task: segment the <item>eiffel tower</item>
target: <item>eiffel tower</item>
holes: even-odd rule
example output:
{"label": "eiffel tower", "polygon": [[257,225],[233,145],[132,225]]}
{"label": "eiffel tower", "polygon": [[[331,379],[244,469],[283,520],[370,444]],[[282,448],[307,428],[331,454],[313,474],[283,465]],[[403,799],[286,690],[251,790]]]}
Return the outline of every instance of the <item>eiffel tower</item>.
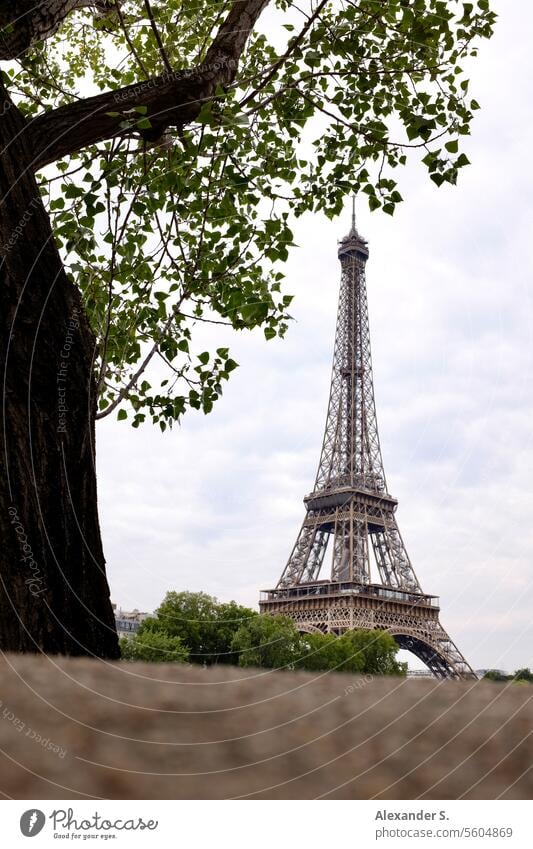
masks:
{"label": "eiffel tower", "polygon": [[[306,516],[287,564],[275,589],[262,591],[259,610],[266,614],[284,614],[291,617],[301,632],[327,632],[339,634],[348,629],[379,629],[391,633],[401,648],[409,650],[422,661],[437,678],[476,678],[475,673],[439,622],[439,598],[423,592],[408,555],[396,521],[397,500],[389,494],[385,477],[378,433],[374,396],[365,274],[365,267],[369,254],[367,242],[357,232],[354,208],[350,233],[339,243],[338,255],[341,265],[341,280],[330,394],[323,445],[313,491],[304,498]],[[330,537],[332,537],[330,578],[319,579]],[[370,548],[374,556],[376,570],[371,572]]]}

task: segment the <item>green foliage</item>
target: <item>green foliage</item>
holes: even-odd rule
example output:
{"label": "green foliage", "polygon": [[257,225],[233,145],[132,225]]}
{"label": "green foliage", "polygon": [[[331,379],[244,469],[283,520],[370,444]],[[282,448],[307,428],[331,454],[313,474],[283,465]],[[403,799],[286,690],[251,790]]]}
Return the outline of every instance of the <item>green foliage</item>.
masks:
{"label": "green foliage", "polygon": [[189,660],[194,663],[211,665],[217,663],[237,663],[237,658],[232,647],[233,636],[245,621],[258,615],[248,608],[239,605],[235,602],[219,603],[217,599],[202,592],[168,592],[153,618],[146,619],[141,625],[139,634],[152,633],[160,633],[180,638],[189,651]]}
{"label": "green foliage", "polygon": [[533,674],[529,668],[524,668],[516,671],[512,677],[514,681],[520,681],[529,682],[529,683],[533,682]]}
{"label": "green foliage", "polygon": [[504,675],[504,674],[497,670],[488,670],[483,676],[483,680],[487,680],[499,682],[508,680],[508,676]]}
{"label": "green foliage", "polygon": [[168,635],[162,632],[147,630],[129,637],[121,638],[120,643],[121,656],[123,660],[133,661],[186,663],[189,658],[188,650],[179,637]]}
{"label": "green foliage", "polygon": [[350,631],[338,637],[331,634],[300,634],[291,619],[281,616],[259,616],[247,621],[235,635],[233,645],[239,656],[239,665],[272,668],[298,668],[310,671],[337,671],[375,675],[406,675],[406,665],[397,662],[395,657],[399,648],[392,636],[386,632],[364,630]]}
{"label": "green foliage", "polygon": [[331,634],[317,634],[303,634],[300,638],[300,652],[297,666],[302,669],[313,671],[329,670],[361,672],[363,665],[361,655],[349,655],[347,651],[348,646],[346,642],[341,642],[341,638]]}
{"label": "green foliage", "polygon": [[232,647],[239,659],[239,665],[245,667],[251,666],[276,669],[293,668],[297,665],[302,653],[301,637],[290,618],[282,616],[268,616],[256,615],[241,626],[233,638]]}
{"label": "green foliage", "polygon": [[243,624],[250,621],[258,616],[256,612],[243,606],[239,605],[234,601],[229,601],[231,602],[218,604],[217,618],[215,635],[217,651],[215,655],[217,662],[226,663],[238,665],[238,656],[235,651],[233,645],[233,640],[236,633]]}
{"label": "green foliage", "polygon": [[[305,20],[286,0],[277,0],[268,23],[276,44],[258,28],[242,55],[235,84],[206,101],[196,121],[181,129],[172,129],[154,145],[141,138],[150,121],[142,104],[123,114],[122,135],[63,160],[40,177],[41,190],[52,216],[55,235],[73,280],[80,286],[96,337],[100,416],[116,410],[136,427],[147,419],[166,429],[191,407],[209,413],[236,363],[218,340],[214,324],[207,345],[199,328],[214,320],[240,330],[262,327],[267,340],[286,333],[291,296],[282,293],[282,266],[293,243],[289,214],[321,211],[331,217],[340,213],[347,193],[361,193],[371,207],[392,214],[402,198],[394,175],[410,151],[423,162],[435,184],[454,183],[468,161],[460,146],[479,104],[469,96],[463,65],[480,40],[491,36],[494,17],[486,0],[471,3],[437,0],[390,0],[326,5],[302,35]],[[95,17],[88,10],[69,17],[56,36],[5,69],[6,84],[27,116],[74,101],[78,96],[140,83],[166,69],[142,0],[122,0],[121,14]],[[193,68],[199,64],[231,2],[197,3],[169,0],[151,6],[167,58],[174,70]],[[122,113],[119,96],[113,113]]]}
{"label": "green foliage", "polygon": [[482,680],[487,680],[499,682],[529,683],[533,683],[533,672],[528,668],[522,668],[509,675],[506,675],[498,670],[490,670],[485,673]]}
{"label": "green foliage", "polygon": [[406,675],[407,665],[396,660],[396,655],[399,648],[392,635],[387,632],[372,630],[358,630],[347,632],[343,638],[348,642],[351,652],[356,656],[362,656],[364,667],[362,671],[366,674],[387,675]]}
{"label": "green foliage", "polygon": [[376,630],[355,630],[346,632],[340,637],[320,634],[302,635],[302,642],[305,648],[300,658],[298,667],[309,670],[334,670],[358,674],[381,675],[406,675],[406,664],[399,663],[396,659],[398,645],[389,633]]}

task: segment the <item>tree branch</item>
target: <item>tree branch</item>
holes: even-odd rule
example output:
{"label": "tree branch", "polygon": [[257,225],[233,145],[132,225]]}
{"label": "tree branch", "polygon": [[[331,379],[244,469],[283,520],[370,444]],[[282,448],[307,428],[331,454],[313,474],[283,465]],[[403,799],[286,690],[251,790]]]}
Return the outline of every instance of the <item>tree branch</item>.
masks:
{"label": "tree branch", "polygon": [[172,73],[172,68],[168,58],[156,23],[151,5],[149,0],[144,0],[144,4],[148,15],[153,33],[164,65],[167,72]]}
{"label": "tree branch", "polygon": [[58,29],[67,16],[75,11],[90,7],[101,12],[108,12],[113,10],[120,1],[106,0],[41,0],[37,3],[32,0],[0,0],[0,60],[8,60],[18,58],[36,43],[50,38]]}
{"label": "tree branch", "polygon": [[254,91],[247,95],[241,103],[241,109],[258,94],[257,93],[266,86],[294,51],[299,47],[308,31],[314,22],[320,15],[320,13],[329,0],[320,0],[319,4],[310,16],[298,34],[290,44],[286,51],[272,66],[267,74],[258,84]]}
{"label": "tree branch", "polygon": [[[147,141],[157,141],[169,126],[182,127],[197,117],[204,103],[214,97],[217,87],[227,88],[235,79],[239,59],[256,22],[269,0],[236,0],[208,50],[204,60],[197,68],[169,73],[116,90],[97,95],[42,114],[33,119],[30,124],[29,141],[31,145],[34,171],[48,164],[93,144],[118,136],[135,132],[137,119],[148,119],[151,125],[149,129],[137,130]],[[135,114],[135,107],[146,106],[146,115]]]}
{"label": "tree branch", "polygon": [[146,369],[154,356],[157,352],[164,337],[169,331],[173,322],[180,314],[180,307],[186,297],[186,293],[183,293],[176,305],[172,308],[171,312],[160,331],[158,332],[156,340],[138,368],[124,387],[119,390],[117,395],[111,404],[96,414],[96,419],[100,419],[106,417],[112,413],[128,395],[131,390],[136,386],[140,377]]}

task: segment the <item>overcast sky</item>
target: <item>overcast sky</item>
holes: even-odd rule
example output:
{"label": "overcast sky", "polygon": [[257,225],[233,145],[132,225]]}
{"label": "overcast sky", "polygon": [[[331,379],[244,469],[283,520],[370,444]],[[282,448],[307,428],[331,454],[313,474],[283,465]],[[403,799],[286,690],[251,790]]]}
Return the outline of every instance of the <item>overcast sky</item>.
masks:
{"label": "overcast sky", "polygon": [[[532,180],[533,122],[530,89],[533,76],[533,55],[530,45],[533,9],[527,0],[493,2],[501,17],[493,41],[484,45],[471,74],[471,94],[482,103],[465,149],[473,165],[463,171],[459,186],[436,188],[416,161],[398,174],[404,202],[392,218],[359,205],[357,224],[370,245],[367,278],[378,418],[389,490],[399,501],[397,520],[424,591],[441,596],[441,622],[475,668],[533,666],[533,435]],[[295,226],[297,244],[287,265],[287,291],[296,294],[291,310],[295,320],[285,340],[265,342],[261,334],[220,334],[220,344],[230,342],[234,358],[241,364],[212,414],[190,413],[181,427],[163,435],[150,425],[136,431],[126,424],[106,419],[98,427],[98,460],[101,519],[113,600],[126,609],[154,610],[168,589],[204,590],[228,601],[231,597],[255,607],[260,589],[276,585],[304,516],[302,498],[312,488],[321,446],[329,385],[339,278],[336,242],[349,228],[348,203],[345,217],[335,222],[309,216]]]}

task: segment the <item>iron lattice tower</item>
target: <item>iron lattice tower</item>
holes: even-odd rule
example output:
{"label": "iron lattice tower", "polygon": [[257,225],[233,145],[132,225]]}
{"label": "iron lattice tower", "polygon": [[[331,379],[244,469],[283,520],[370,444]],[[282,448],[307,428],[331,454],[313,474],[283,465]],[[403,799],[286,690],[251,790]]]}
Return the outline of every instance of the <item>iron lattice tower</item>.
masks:
{"label": "iron lattice tower", "polygon": [[[375,408],[365,274],[365,267],[369,254],[367,242],[358,233],[353,212],[351,231],[340,243],[338,253],[341,265],[341,280],[331,385],[324,439],[313,492],[305,497],[306,516],[287,564],[275,589],[261,592],[260,608],[262,613],[284,613],[293,619],[301,631],[341,633],[352,628],[382,629],[390,632],[401,647],[412,651],[439,678],[472,678],[476,675],[439,622],[439,599],[423,592],[408,555],[396,521],[397,501],[388,492],[381,453]],[[329,579],[319,579],[331,537],[331,574]],[[369,549],[373,551],[377,573],[372,581]]]}

